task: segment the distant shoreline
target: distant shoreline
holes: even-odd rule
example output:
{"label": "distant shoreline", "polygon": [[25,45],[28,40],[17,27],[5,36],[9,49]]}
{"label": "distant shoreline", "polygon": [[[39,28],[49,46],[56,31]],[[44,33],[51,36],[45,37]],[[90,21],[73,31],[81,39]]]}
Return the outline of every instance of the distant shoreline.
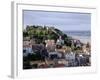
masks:
{"label": "distant shoreline", "polygon": [[86,44],[87,42],[91,43],[91,31],[62,31],[69,36],[73,37],[72,38],[80,40],[81,42]]}
{"label": "distant shoreline", "polygon": [[91,37],[78,36],[71,36],[72,38],[80,40],[81,42],[86,44],[87,42],[91,43]]}

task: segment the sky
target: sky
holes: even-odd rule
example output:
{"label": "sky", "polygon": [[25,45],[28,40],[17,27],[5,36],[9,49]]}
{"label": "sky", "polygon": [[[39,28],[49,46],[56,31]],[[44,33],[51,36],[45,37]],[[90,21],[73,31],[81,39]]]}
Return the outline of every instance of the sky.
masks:
{"label": "sky", "polygon": [[23,13],[23,23],[24,29],[25,29],[27,25],[38,25],[45,26],[43,25],[48,26],[49,26],[57,28],[63,31],[90,31],[91,29],[91,14],[87,13],[83,13],[69,12],[57,12],[43,11],[36,11],[32,10],[34,11],[28,10],[24,10]]}

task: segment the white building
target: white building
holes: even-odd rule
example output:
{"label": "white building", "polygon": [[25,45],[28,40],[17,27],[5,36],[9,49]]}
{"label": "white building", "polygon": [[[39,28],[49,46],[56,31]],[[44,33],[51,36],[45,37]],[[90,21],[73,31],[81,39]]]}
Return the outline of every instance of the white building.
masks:
{"label": "white building", "polygon": [[65,56],[65,59],[68,60],[75,60],[75,54],[73,52],[69,52],[71,53],[67,53]]}

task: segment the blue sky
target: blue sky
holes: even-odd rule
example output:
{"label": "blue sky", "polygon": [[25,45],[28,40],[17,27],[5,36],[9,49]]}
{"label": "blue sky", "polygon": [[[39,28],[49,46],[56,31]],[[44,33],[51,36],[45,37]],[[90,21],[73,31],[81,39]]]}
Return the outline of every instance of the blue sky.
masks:
{"label": "blue sky", "polygon": [[27,25],[38,25],[45,26],[43,25],[49,26],[53,26],[61,30],[66,31],[78,31],[76,30],[82,31],[86,31],[91,30],[91,14],[87,13],[78,13],[64,12],[54,12],[40,11],[35,11],[25,10],[23,11],[24,23],[24,27],[25,29]]}

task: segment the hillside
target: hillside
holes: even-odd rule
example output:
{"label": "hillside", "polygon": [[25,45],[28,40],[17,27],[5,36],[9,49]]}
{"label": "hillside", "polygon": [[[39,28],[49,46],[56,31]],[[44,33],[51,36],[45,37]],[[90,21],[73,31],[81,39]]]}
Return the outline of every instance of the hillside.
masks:
{"label": "hillside", "polygon": [[64,41],[64,43],[68,46],[72,45],[71,44],[71,37],[69,37],[60,30],[54,27],[44,26],[38,26],[34,25],[32,26],[27,26],[25,30],[23,30],[23,37],[30,37],[30,39],[36,39],[37,40],[36,43],[39,43],[37,44],[41,43],[45,42],[44,41],[48,39],[52,40],[56,40],[54,41],[56,42],[60,35]]}

